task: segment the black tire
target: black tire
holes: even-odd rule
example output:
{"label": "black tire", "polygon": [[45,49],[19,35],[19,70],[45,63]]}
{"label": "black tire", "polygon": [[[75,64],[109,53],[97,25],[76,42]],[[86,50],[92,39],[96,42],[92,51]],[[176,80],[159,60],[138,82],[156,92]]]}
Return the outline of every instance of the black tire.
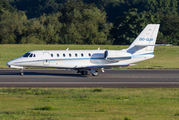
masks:
{"label": "black tire", "polygon": [[97,70],[96,72],[91,75],[95,76],[98,76],[99,74]]}
{"label": "black tire", "polygon": [[87,75],[89,73],[86,71],[81,71],[81,75]]}
{"label": "black tire", "polygon": [[24,74],[25,73],[20,73],[20,76],[23,76]]}

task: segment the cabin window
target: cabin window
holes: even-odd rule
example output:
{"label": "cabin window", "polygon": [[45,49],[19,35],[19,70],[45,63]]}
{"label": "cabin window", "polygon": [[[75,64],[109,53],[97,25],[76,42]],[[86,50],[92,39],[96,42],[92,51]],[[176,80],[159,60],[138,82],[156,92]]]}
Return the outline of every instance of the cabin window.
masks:
{"label": "cabin window", "polygon": [[71,54],[69,54],[69,57],[71,57]]}
{"label": "cabin window", "polygon": [[32,57],[34,55],[32,54],[31,53],[29,57]]}
{"label": "cabin window", "polygon": [[89,57],[91,56],[90,52],[89,55],[88,53]]}
{"label": "cabin window", "polygon": [[57,57],[59,57],[59,54],[57,54]]}
{"label": "cabin window", "polygon": [[81,54],[82,58],[84,56],[82,52]]}
{"label": "cabin window", "polygon": [[63,54],[63,57],[65,57],[65,54]]}
{"label": "cabin window", "polygon": [[28,57],[30,54],[31,53],[26,53],[22,56],[24,57]]}
{"label": "cabin window", "polygon": [[51,57],[53,57],[53,54],[51,54]]}
{"label": "cabin window", "polygon": [[76,58],[78,56],[76,52],[75,54]]}
{"label": "cabin window", "polygon": [[35,53],[33,56],[34,57],[36,57]]}

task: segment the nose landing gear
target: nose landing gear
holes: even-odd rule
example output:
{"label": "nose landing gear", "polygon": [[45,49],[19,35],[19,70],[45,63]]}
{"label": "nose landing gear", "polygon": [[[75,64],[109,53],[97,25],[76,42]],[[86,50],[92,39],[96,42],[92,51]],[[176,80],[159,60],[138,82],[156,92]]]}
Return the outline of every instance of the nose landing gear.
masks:
{"label": "nose landing gear", "polygon": [[24,74],[23,70],[24,69],[20,68],[20,76],[23,76]]}

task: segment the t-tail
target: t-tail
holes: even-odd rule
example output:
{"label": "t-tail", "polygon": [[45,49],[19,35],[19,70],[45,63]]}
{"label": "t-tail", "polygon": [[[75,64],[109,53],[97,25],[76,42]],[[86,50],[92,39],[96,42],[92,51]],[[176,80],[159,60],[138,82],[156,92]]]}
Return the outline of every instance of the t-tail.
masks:
{"label": "t-tail", "polygon": [[159,29],[160,24],[148,24],[138,36],[129,47],[127,50],[127,52],[132,54],[134,57],[134,55],[149,54],[153,54],[154,50],[154,48],[156,41]]}

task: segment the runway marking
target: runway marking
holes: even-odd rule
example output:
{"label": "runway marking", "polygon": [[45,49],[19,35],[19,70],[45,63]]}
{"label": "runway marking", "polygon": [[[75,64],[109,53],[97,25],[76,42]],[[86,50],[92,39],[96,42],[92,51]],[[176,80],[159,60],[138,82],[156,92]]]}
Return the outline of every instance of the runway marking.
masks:
{"label": "runway marking", "polygon": [[179,82],[0,82],[0,84],[179,84]]}

